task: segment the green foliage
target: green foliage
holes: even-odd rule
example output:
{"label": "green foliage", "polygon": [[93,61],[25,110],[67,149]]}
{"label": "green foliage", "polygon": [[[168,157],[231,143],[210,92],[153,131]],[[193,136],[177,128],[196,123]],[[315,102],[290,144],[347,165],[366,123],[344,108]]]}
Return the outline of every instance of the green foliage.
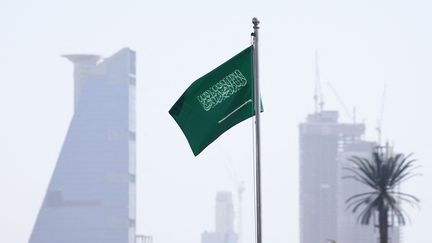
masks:
{"label": "green foliage", "polygon": [[357,220],[362,224],[369,224],[374,217],[375,213],[381,213],[384,211],[386,215],[396,218],[400,225],[406,224],[406,214],[401,207],[401,203],[405,202],[415,207],[420,202],[418,198],[409,194],[403,193],[398,190],[398,186],[404,181],[418,174],[413,174],[414,165],[415,159],[411,159],[411,154],[406,156],[401,154],[387,156],[379,152],[374,152],[371,159],[354,156],[348,159],[353,162],[353,166],[345,169],[352,173],[344,178],[352,179],[368,186],[371,191],[351,196],[346,201],[347,207],[351,209],[354,214],[361,209]]}

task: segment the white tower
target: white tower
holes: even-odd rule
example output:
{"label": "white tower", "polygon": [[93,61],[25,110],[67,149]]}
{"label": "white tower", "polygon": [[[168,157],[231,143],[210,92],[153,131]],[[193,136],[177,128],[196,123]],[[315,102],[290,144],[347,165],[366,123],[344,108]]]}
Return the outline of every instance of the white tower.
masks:
{"label": "white tower", "polygon": [[216,199],[215,212],[215,232],[209,232],[205,231],[201,236],[201,243],[238,243],[238,236],[234,229],[234,210],[232,193],[230,192],[222,191],[217,193]]}
{"label": "white tower", "polygon": [[215,211],[216,209],[215,215],[216,213],[215,224],[215,230],[216,232],[227,233],[234,232],[234,210],[232,197],[232,193],[230,192],[218,192],[216,198],[216,206]]}

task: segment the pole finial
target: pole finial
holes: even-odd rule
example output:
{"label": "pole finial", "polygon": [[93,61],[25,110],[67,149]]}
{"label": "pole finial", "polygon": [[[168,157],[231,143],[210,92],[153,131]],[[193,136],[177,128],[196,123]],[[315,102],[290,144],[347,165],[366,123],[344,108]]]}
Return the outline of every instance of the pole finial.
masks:
{"label": "pole finial", "polygon": [[253,26],[254,24],[254,29],[258,29],[260,27],[258,26],[260,22],[258,19],[259,18],[254,17],[252,20]]}

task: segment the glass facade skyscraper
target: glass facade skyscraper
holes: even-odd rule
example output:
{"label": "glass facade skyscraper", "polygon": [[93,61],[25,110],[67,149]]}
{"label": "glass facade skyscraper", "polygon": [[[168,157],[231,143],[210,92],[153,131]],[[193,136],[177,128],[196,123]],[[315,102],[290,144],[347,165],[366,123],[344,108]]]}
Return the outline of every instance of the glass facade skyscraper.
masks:
{"label": "glass facade skyscraper", "polygon": [[110,243],[134,243],[136,235],[135,224],[135,166],[136,162],[135,135],[135,52],[126,48],[105,59],[95,55],[65,55],[65,57],[74,63],[75,101],[75,107],[72,119],[44,200],[36,220],[29,242],[34,243],[93,243],[97,242]]}

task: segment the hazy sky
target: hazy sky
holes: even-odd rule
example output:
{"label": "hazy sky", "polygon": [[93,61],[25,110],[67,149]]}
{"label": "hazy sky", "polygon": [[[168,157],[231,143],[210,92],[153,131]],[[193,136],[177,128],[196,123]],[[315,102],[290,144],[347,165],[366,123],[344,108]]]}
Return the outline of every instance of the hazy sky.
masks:
{"label": "hazy sky", "polygon": [[242,1],[139,1],[83,0],[65,1],[43,0],[38,1],[0,0],[0,138],[0,242],[27,243],[73,113],[73,85],[72,64],[59,56],[68,53],[92,53],[108,56],[125,46],[137,50],[137,98],[138,210],[137,223],[138,233],[153,235],[155,243],[199,243],[201,231],[214,229],[214,199],[217,190],[235,190],[235,181],[245,180],[246,190],[243,204],[244,242],[252,242],[253,205],[251,120],[245,121],[225,134],[195,159],[186,140],[174,121],[168,114],[168,110],[189,84],[250,44],[251,20],[255,15],[261,20],[260,45],[260,67],[262,94],[265,110],[262,117],[264,243],[298,242],[298,125],[313,108],[314,50],[319,49],[325,108],[341,110],[341,120],[350,121],[328,84],[332,84],[348,108],[356,107],[358,121],[366,121],[368,139],[377,139],[375,128],[380,111],[383,89],[387,83],[387,93],[383,118],[384,138],[394,143],[398,152],[415,152],[424,175],[409,182],[402,189],[421,198],[422,210],[409,210],[412,224],[402,228],[405,242],[429,242],[432,196],[428,188],[432,181],[431,123],[432,49],[432,2],[424,0],[401,0]]}

